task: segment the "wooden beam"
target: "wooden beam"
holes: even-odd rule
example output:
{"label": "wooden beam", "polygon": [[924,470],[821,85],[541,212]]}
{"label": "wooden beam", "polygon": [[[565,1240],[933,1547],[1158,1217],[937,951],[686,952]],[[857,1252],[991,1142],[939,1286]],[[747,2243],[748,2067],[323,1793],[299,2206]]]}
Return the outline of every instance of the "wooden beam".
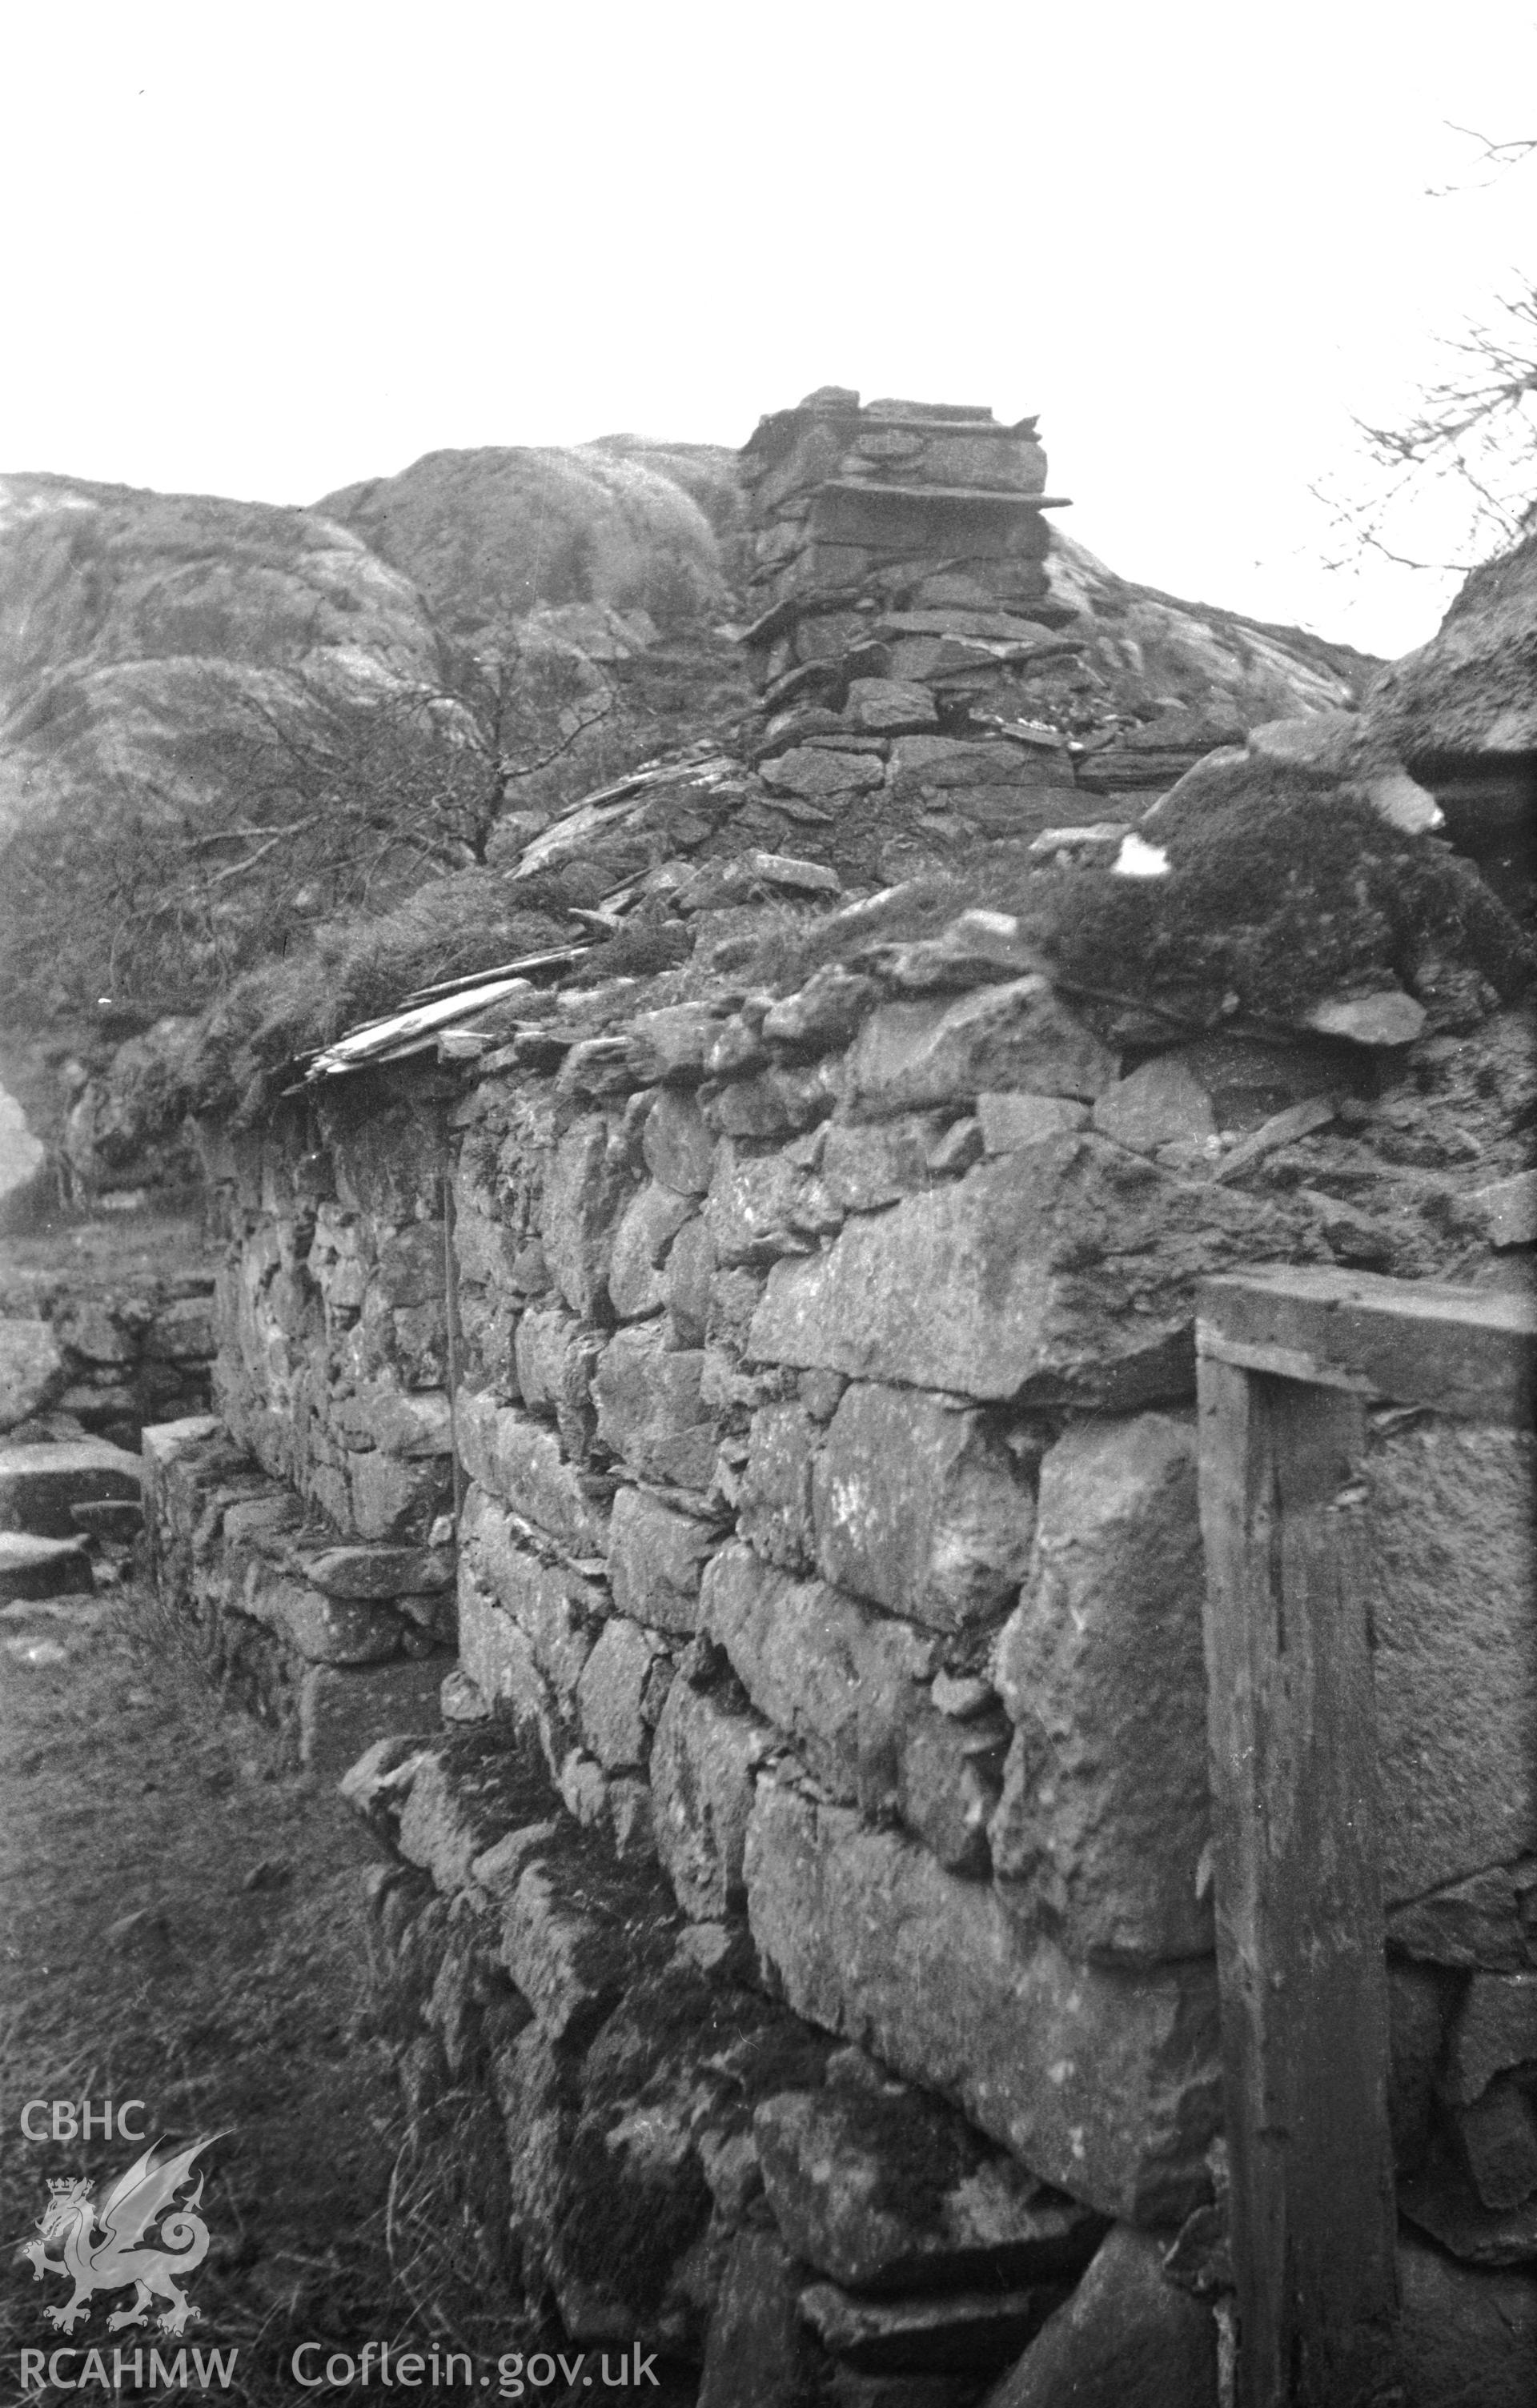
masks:
{"label": "wooden beam", "polygon": [[1233,1366],[1403,1404],[1418,1404],[1462,1418],[1527,1426],[1531,1420],[1537,1341],[1537,1300],[1530,1297],[1329,1269],[1285,1268],[1207,1279],[1199,1289],[1197,1341],[1199,1354]]}
{"label": "wooden beam", "polygon": [[[1201,1519],[1207,1563],[1206,1638],[1224,2074],[1238,2306],[1240,2408],[1362,2408],[1392,2399],[1397,2295],[1394,2172],[1386,2110],[1387,2000],[1378,1871],[1375,1738],[1362,1557],[1364,1402],[1344,1388],[1264,1376],[1207,1351],[1199,1366]],[[1216,1305],[1222,1327],[1240,1318],[1226,1293]],[[1250,1283],[1209,1283],[1234,1293]]]}

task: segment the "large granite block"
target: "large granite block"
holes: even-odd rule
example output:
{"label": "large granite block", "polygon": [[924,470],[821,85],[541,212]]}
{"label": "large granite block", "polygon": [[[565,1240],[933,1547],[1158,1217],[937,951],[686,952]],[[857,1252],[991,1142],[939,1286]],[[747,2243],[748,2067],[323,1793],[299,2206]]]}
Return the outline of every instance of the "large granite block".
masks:
{"label": "large granite block", "polygon": [[1104,2213],[1149,2225],[1176,2222],[1209,2194],[1204,2155],[1220,2114],[1215,1973],[1211,1962],[1130,1972],[1075,1963],[1049,1938],[1026,1934],[988,1885],[950,1877],[923,1848],[888,1833],[862,1828],[855,1815],[767,1782],[758,1790],[749,1828],[745,1865],[750,1923],[760,1952],[797,2014],[868,2046],[904,2076],[948,2096],[1037,2173]]}
{"label": "large granite block", "polygon": [[944,1390],[984,1400],[1079,1401],[1122,1410],[1194,1393],[1194,1283],[1211,1270],[1294,1255],[1302,1222],[1293,1209],[1174,1178],[1088,1135],[1068,1135],[979,1165],[959,1181],[906,1199],[887,1214],[854,1223],[814,1258],[775,1263],[751,1327],[750,1351],[755,1359]]}
{"label": "large granite block", "polygon": [[844,1391],[813,1472],[813,1490],[818,1564],[826,1580],[937,1629],[955,1631],[987,1621],[1013,1598],[1027,1569],[1035,1511],[1033,1486],[984,1414],[958,1411],[945,1398],[876,1383],[857,1383]]}
{"label": "large granite block", "polygon": [[995,1677],[1016,1730],[992,1845],[997,1870],[1022,1885],[1025,1912],[1046,1908],[1073,1953],[1150,1959],[1204,1955],[1213,1945],[1211,1899],[1197,1890],[1210,1828],[1203,1639],[1204,1567],[1197,1504],[1198,1441],[1193,1418],[1149,1412],[1129,1421],[1090,1421],[1072,1427],[1043,1459],[1031,1576],[997,1647]]}
{"label": "large granite block", "polygon": [[906,1727],[920,1712],[932,1712],[919,1684],[937,1666],[938,1643],[903,1623],[879,1614],[819,1581],[797,1581],[761,1563],[749,1548],[736,1541],[713,1559],[701,1592],[700,1629],[723,1648],[755,1709],[791,1739],[817,1777],[834,1796],[873,1811],[895,1806]]}
{"label": "large granite block", "polygon": [[1433,1418],[1386,1436],[1370,1447],[1365,1464],[1379,1755],[1383,1798],[1382,1849],[1385,1895],[1390,1905],[1537,1850],[1537,1560],[1533,1547],[1533,1477],[1537,1447],[1528,1432]]}

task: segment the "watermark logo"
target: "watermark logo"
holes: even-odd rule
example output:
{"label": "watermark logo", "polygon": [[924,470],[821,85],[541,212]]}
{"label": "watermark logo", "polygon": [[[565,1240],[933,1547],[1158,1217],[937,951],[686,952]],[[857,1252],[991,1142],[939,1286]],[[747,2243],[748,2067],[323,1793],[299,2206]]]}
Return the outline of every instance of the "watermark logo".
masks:
{"label": "watermark logo", "polygon": [[[84,2179],[50,2180],[46,2212],[36,2225],[40,2239],[22,2244],[19,2255],[32,2263],[35,2282],[56,2273],[74,2285],[69,2300],[42,2311],[56,2330],[70,2334],[78,2322],[90,2319],[92,2294],[135,2286],[134,2300],[107,2318],[108,2331],[148,2324],[150,2307],[157,2298],[169,2303],[155,2321],[162,2331],[176,2338],[202,2316],[177,2283],[203,2261],[209,2245],[209,2230],[196,2211],[202,2200],[204,2177],[200,2172],[191,2196],[178,2204],[177,2194],[193,2182],[192,2161],[220,2135],[208,2135],[178,2151],[164,2142],[153,2143],[112,2185],[98,2204],[92,2200],[93,2183]],[[146,2236],[158,2225],[157,2243],[146,2244]]]}
{"label": "watermark logo", "polygon": [[25,2138],[33,2142],[91,2139],[94,2134],[110,2140],[115,2129],[118,2137],[137,2143],[147,2138],[141,2124],[136,2129],[127,2120],[132,2114],[142,2116],[145,2101],[136,2099],[123,2101],[116,2110],[116,2124],[111,2098],[94,2107],[89,2098],[79,2100],[28,2100],[21,2114],[20,2127]]}

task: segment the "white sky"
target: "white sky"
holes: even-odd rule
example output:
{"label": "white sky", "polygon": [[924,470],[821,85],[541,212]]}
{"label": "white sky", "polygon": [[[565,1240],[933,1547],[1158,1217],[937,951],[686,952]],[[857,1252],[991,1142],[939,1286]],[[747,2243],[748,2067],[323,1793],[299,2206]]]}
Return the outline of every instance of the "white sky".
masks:
{"label": "white sky", "polygon": [[12,0],[0,12],[0,186],[8,235],[0,466],[301,503],[440,447],[580,441],[612,430],[740,444],[758,417],[822,382],[1040,413],[1054,490],[1076,499],[1061,522],[1126,575],[1392,653],[1429,635],[1448,587],[1390,567],[1330,573],[1329,519],[1309,485],[1350,471],[1352,412],[1392,412],[1434,363],[1434,343],[1530,267],[1537,179],[1520,170],[1491,181],[1447,120],[1499,138],[1537,132],[1537,0],[1275,0],[1264,9],[1239,0]]}

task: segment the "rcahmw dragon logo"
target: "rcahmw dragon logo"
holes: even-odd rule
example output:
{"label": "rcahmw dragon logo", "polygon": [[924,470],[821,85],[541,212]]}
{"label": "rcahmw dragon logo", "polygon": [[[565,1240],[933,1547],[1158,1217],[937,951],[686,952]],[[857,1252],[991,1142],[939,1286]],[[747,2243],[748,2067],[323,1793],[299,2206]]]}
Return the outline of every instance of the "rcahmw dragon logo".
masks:
{"label": "rcahmw dragon logo", "polygon": [[[213,2134],[167,2156],[165,2142],[155,2143],[118,2179],[97,2205],[91,2200],[92,2182],[82,2179],[50,2181],[50,2201],[37,2228],[42,2239],[23,2244],[18,2254],[31,2261],[36,2281],[47,2272],[63,2274],[74,2284],[73,2295],[63,2305],[45,2307],[44,2314],[55,2329],[66,2333],[90,2316],[91,2294],[136,2286],[134,2303],[108,2317],[108,2330],[147,2323],[147,2312],[157,2296],[170,2303],[156,2322],[167,2335],[180,2336],[189,2321],[202,2320],[174,2279],[198,2266],[208,2252],[210,2233],[196,2212],[202,2198],[204,2176],[200,2172],[193,2196],[175,2206],[176,2193],[191,2180],[192,2160],[218,2136]],[[159,2221],[159,2245],[142,2246],[144,2234]],[[58,2244],[60,2256],[49,2256],[50,2244]]]}

